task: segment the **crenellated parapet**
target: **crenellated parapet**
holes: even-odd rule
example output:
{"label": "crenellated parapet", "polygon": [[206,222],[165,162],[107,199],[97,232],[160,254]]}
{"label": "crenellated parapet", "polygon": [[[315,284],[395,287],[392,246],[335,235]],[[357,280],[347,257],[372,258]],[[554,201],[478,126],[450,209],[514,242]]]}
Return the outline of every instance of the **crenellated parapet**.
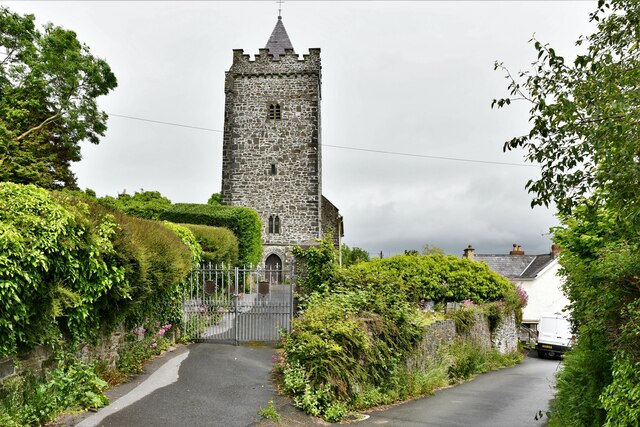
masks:
{"label": "crenellated parapet", "polygon": [[285,49],[284,55],[280,55],[276,58],[270,53],[268,48],[261,48],[255,56],[255,60],[251,60],[250,55],[244,53],[244,49],[237,49],[233,50],[233,63],[228,73],[239,75],[262,75],[277,74],[308,73],[319,74],[321,69],[320,48],[310,48],[308,54],[304,54],[302,59],[296,54],[292,48]]}

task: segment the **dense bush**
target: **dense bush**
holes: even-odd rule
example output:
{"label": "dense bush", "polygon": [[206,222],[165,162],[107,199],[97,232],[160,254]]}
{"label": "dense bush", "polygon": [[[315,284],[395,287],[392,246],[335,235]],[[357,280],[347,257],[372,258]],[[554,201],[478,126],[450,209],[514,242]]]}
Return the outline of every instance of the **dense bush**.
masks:
{"label": "dense bush", "polygon": [[299,280],[301,295],[309,295],[315,292],[325,294],[335,287],[336,283],[340,283],[340,272],[338,264],[338,257],[331,237],[328,236],[321,241],[317,247],[312,246],[305,250],[297,246],[293,248],[292,253],[296,258],[297,264],[296,268],[300,276]]}
{"label": "dense bush", "polygon": [[[160,222],[133,217],[117,213],[113,213],[119,225],[113,244],[117,254],[116,264],[124,267],[128,288],[126,294],[108,294],[102,306],[106,309],[103,317],[111,324],[124,320],[130,325],[141,324],[148,318],[154,318],[162,322],[180,324],[182,316],[180,284],[192,268],[197,257],[183,241],[181,237],[168,226]],[[184,237],[188,230],[183,232]]]}
{"label": "dense bush", "polygon": [[99,199],[100,203],[105,206],[119,211],[132,216],[148,219],[159,219],[160,215],[171,206],[171,201],[156,191],[142,191],[136,192],[133,196],[126,194],[121,194],[116,198],[108,196]]}
{"label": "dense bush", "polygon": [[[569,60],[546,43],[532,39],[537,58],[529,70],[506,74],[511,98],[495,99],[494,105],[505,106],[516,100],[530,101],[530,129],[505,142],[504,149],[522,148],[528,160],[541,166],[541,172],[525,186],[533,196],[532,205],[555,205],[561,217],[562,227],[555,229],[555,240],[563,249],[560,260],[566,278],[564,290],[568,298],[577,344],[572,354],[568,355],[558,379],[558,394],[553,404],[552,425],[640,425],[640,393],[636,368],[640,362],[640,198],[638,150],[640,138],[640,100],[637,83],[640,79],[640,50],[637,43],[640,32],[640,2],[625,0],[599,0],[589,18],[594,25],[594,32],[577,39],[580,53]],[[496,62],[496,68],[505,70],[502,64]]]}
{"label": "dense bush", "polygon": [[417,302],[420,298],[437,301],[456,301],[471,300],[477,303],[500,300],[506,298],[512,299],[516,297],[514,285],[505,278],[490,270],[486,264],[449,255],[436,254],[422,256],[400,255],[358,264],[345,270],[346,282],[360,289],[383,286],[390,292],[398,292],[403,295],[410,301]]}
{"label": "dense bush", "polygon": [[161,214],[160,218],[176,223],[191,224],[197,224],[228,228],[237,236],[239,246],[238,265],[256,265],[261,261],[262,251],[262,225],[258,214],[253,210],[248,208],[220,206],[197,204],[175,204]]}
{"label": "dense bush", "polygon": [[116,221],[112,215],[91,211],[87,204],[62,196],[57,197],[62,201],[54,199],[47,191],[31,185],[26,186],[9,183],[0,183],[0,356],[12,354],[32,347],[37,344],[57,339],[60,332],[81,338],[97,327],[98,300],[102,298],[113,288],[116,292],[126,290],[125,269],[112,261],[118,256],[112,242],[117,232]]}
{"label": "dense bush", "polygon": [[343,267],[348,267],[357,264],[361,262],[366,262],[370,260],[369,253],[361,248],[357,247],[350,248],[345,244],[343,244],[340,249],[341,251],[341,261]]}
{"label": "dense bush", "polygon": [[326,294],[315,293],[309,296],[304,313],[301,317],[294,319],[293,330],[284,340],[283,346],[286,362],[282,370],[284,391],[292,395],[297,406],[314,415],[327,415],[328,410],[340,412],[335,404],[351,406],[361,390],[366,387],[380,389],[383,394],[395,391],[396,385],[395,376],[403,367],[403,363],[421,336],[422,326],[412,312],[416,309],[406,302],[385,300],[383,295],[372,299],[365,291],[345,291]]}
{"label": "dense bush", "polygon": [[59,361],[58,366],[50,372],[37,374],[30,372],[22,376],[14,376],[6,380],[0,392],[0,425],[7,427],[18,427],[43,425],[66,411],[73,411],[104,407],[109,403],[104,393],[108,384],[96,374],[93,366],[75,361]]}
{"label": "dense bush", "polygon": [[89,197],[74,193],[52,193],[34,186],[0,183],[0,313],[0,356],[27,350],[38,344],[55,343],[64,335],[74,342],[92,337],[124,320],[135,323],[152,313],[163,321],[180,321],[180,309],[177,287],[195,262],[194,255],[177,234],[161,223],[127,216],[104,208]]}
{"label": "dense bush", "polygon": [[564,248],[560,260],[566,275],[564,290],[571,302],[570,307],[574,325],[577,329],[577,344],[565,359],[564,368],[558,375],[557,382],[558,392],[552,404],[551,426],[569,425],[606,426],[637,425],[640,421],[640,384],[637,372],[640,359],[640,288],[637,283],[640,272],[640,257],[636,237],[629,235],[627,229],[619,225],[617,216],[611,211],[599,206],[585,204],[575,208],[573,214],[562,218],[563,226],[556,229],[556,240]]}
{"label": "dense bush", "polygon": [[184,224],[193,234],[197,242],[203,250],[202,261],[218,265],[223,263],[229,265],[236,265],[238,258],[238,240],[231,230],[225,228],[191,224]]}
{"label": "dense bush", "polygon": [[294,250],[297,259],[302,262],[306,275],[301,285],[305,293],[301,316],[293,320],[292,332],[283,339],[283,351],[276,364],[282,390],[293,397],[295,405],[311,415],[320,415],[328,421],[338,421],[349,410],[390,403],[431,392],[436,388],[502,365],[515,363],[517,358],[503,357],[492,351],[487,352],[474,345],[456,345],[444,350],[428,372],[408,371],[406,362],[415,352],[416,345],[422,338],[427,321],[417,305],[419,297],[431,297],[439,301],[474,298],[479,302],[505,300],[510,302],[496,302],[495,307],[511,310],[518,307],[519,299],[512,284],[489,270],[484,265],[438,254],[426,256],[399,256],[388,259],[361,263],[342,270],[336,266],[337,256],[329,238],[316,247]]}
{"label": "dense bush", "polygon": [[166,221],[164,221],[164,225],[174,232],[190,250],[192,256],[191,263],[194,268],[199,266],[204,254],[204,251],[193,231],[189,227],[182,225]]}

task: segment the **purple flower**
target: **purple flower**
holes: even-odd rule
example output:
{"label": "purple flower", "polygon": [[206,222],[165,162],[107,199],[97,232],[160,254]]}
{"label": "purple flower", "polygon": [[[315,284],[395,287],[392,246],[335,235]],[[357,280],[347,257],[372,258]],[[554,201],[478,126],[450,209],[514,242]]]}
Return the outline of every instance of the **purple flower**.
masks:
{"label": "purple flower", "polygon": [[516,291],[521,307],[525,307],[527,305],[528,301],[528,296],[525,290],[519,285],[516,287]]}

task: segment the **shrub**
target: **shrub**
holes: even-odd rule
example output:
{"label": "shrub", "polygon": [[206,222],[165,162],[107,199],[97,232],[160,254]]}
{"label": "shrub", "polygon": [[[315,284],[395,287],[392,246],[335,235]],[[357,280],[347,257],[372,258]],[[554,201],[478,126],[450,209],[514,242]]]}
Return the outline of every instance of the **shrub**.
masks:
{"label": "shrub", "polygon": [[486,354],[477,344],[463,341],[459,341],[451,345],[447,350],[448,353],[451,357],[452,362],[448,370],[448,374],[451,380],[455,382],[468,379],[478,373],[486,372],[484,366],[487,359]]}
{"label": "shrub", "polygon": [[75,339],[83,338],[98,327],[98,302],[112,289],[122,290],[125,280],[123,267],[111,263],[117,255],[111,241],[117,229],[113,216],[102,212],[90,212],[90,206],[84,202],[59,193],[54,199],[47,191],[31,185],[27,186],[9,183],[0,183],[0,313],[0,356],[30,349],[35,345],[55,341],[61,332],[69,334]]}
{"label": "shrub", "polygon": [[601,392],[611,381],[611,351],[603,351],[605,337],[593,335],[589,337],[585,336],[577,342],[571,351],[565,354],[563,368],[556,374],[556,386],[559,391],[551,402],[550,408],[552,415],[548,426],[595,426],[602,426],[606,419],[606,413],[603,409],[599,399]]}
{"label": "shrub", "polygon": [[164,221],[164,225],[178,235],[182,242],[186,246],[190,249],[192,256],[192,265],[194,268],[198,266],[202,260],[204,251],[197,239],[193,231],[189,227]]}
{"label": "shrub", "polygon": [[166,337],[166,333],[174,327],[171,323],[165,324],[159,321],[152,322],[147,321],[145,326],[140,326],[135,328],[126,334],[126,344],[119,352],[119,357],[116,366],[120,373],[129,376],[141,372],[143,368],[144,362],[159,354],[171,346],[171,341]]}
{"label": "shrub", "polygon": [[[327,238],[320,246],[304,250],[298,248],[293,253],[305,262],[307,274],[303,289],[307,293],[301,316],[293,320],[292,331],[283,338],[283,355],[276,359],[282,391],[292,396],[296,405],[311,415],[321,415],[328,421],[338,421],[349,408],[362,409],[373,405],[387,404],[432,391],[436,388],[503,364],[511,364],[514,357],[499,357],[496,352],[486,352],[476,345],[460,343],[442,352],[427,372],[409,372],[406,360],[415,353],[416,345],[423,336],[424,327],[429,321],[417,307],[418,297],[439,295],[439,300],[474,298],[481,301],[518,300],[514,285],[491,271],[485,265],[436,254],[427,256],[402,255],[383,260],[364,262],[342,270],[336,266],[335,250]],[[482,312],[481,306],[456,312],[462,330],[470,328],[474,321],[476,312]],[[479,286],[474,287],[471,278],[477,273]],[[509,305],[501,302],[500,308]]]}
{"label": "shrub", "polygon": [[149,317],[161,316],[164,322],[181,320],[180,292],[177,287],[192,267],[194,255],[177,234],[159,222],[130,217],[107,209],[88,196],[79,193],[51,192],[35,187],[0,182],[0,288],[0,356],[28,350],[39,344],[54,344],[64,335],[76,341],[94,337],[125,319],[138,323]]}
{"label": "shrub", "polygon": [[361,288],[384,285],[389,291],[402,293],[409,300],[417,302],[421,298],[430,299],[436,301],[462,301],[468,299],[478,303],[503,299],[513,294],[515,299],[515,286],[505,278],[490,270],[486,264],[456,257],[439,254],[421,256],[399,255],[383,259],[374,259],[369,262],[360,263],[345,270],[346,280]]}
{"label": "shrub", "polygon": [[338,255],[331,236],[327,235],[323,240],[319,241],[319,247],[311,247],[305,250],[297,246],[293,248],[292,252],[297,261],[304,270],[304,277],[300,279],[300,289],[303,295],[310,294],[314,292],[327,293],[332,285],[336,283],[338,278]]}
{"label": "shrub", "polygon": [[171,201],[156,191],[141,191],[136,193],[132,196],[125,194],[121,194],[116,198],[110,196],[106,196],[99,199],[99,203],[107,207],[135,217],[150,219],[159,219],[160,215],[171,206]]}
{"label": "shrub", "polygon": [[343,402],[355,401],[363,387],[377,388],[393,392],[399,385],[393,380],[403,362],[421,336],[422,329],[419,323],[410,313],[416,310],[407,302],[385,301],[383,293],[373,299],[364,291],[343,289],[329,294],[312,293],[309,298],[303,316],[294,320],[293,331],[285,339],[283,345],[287,359],[281,362],[290,366],[284,369],[282,382],[284,391],[294,396],[295,403],[308,413],[323,416],[334,421],[339,414],[343,414]]}
{"label": "shrub", "polygon": [[448,315],[448,317],[454,319],[456,326],[456,331],[459,333],[467,333],[472,328],[476,321],[476,313],[477,311],[470,308],[462,308]]}
{"label": "shrub", "polygon": [[234,234],[227,228],[190,224],[182,224],[186,227],[194,234],[196,240],[203,250],[202,261],[218,265],[224,264],[231,265],[236,265],[238,261],[238,240]]}
{"label": "shrub", "polygon": [[194,204],[175,204],[161,214],[159,218],[176,223],[195,224],[229,228],[238,239],[238,265],[256,265],[261,261],[262,251],[262,224],[258,215],[254,210],[247,208]]}
{"label": "shrub", "polygon": [[114,243],[118,256],[118,264],[124,266],[126,279],[130,285],[127,298],[107,304],[113,316],[126,317],[127,325],[139,325],[152,318],[165,322],[181,323],[181,298],[180,285],[193,266],[194,254],[183,242],[180,236],[160,222],[132,217],[116,213],[116,218],[120,226]]}
{"label": "shrub", "polygon": [[636,425],[640,425],[640,362],[636,361],[628,354],[621,354],[614,358],[612,369],[613,376],[611,384],[606,387],[600,398],[603,407],[607,414],[605,427],[619,427]]}
{"label": "shrub", "polygon": [[37,375],[32,372],[28,372],[22,376],[15,376],[6,380],[0,393],[0,422],[4,426],[42,425],[58,416],[65,411],[102,407],[108,404],[108,400],[104,394],[107,384],[96,375],[93,366],[78,362],[61,362],[59,366],[50,372]]}

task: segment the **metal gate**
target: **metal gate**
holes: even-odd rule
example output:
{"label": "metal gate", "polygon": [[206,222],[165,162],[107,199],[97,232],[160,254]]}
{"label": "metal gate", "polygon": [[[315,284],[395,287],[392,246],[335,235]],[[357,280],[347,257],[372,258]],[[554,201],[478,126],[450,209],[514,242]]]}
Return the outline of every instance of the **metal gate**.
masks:
{"label": "metal gate", "polygon": [[197,341],[220,341],[238,344],[242,342],[257,341],[273,342],[279,340],[281,330],[290,331],[293,312],[293,283],[280,283],[284,281],[291,282],[294,276],[291,268],[287,275],[279,265],[274,268],[247,268],[216,266],[208,264],[194,270],[184,288],[183,303],[183,332],[191,339]]}

